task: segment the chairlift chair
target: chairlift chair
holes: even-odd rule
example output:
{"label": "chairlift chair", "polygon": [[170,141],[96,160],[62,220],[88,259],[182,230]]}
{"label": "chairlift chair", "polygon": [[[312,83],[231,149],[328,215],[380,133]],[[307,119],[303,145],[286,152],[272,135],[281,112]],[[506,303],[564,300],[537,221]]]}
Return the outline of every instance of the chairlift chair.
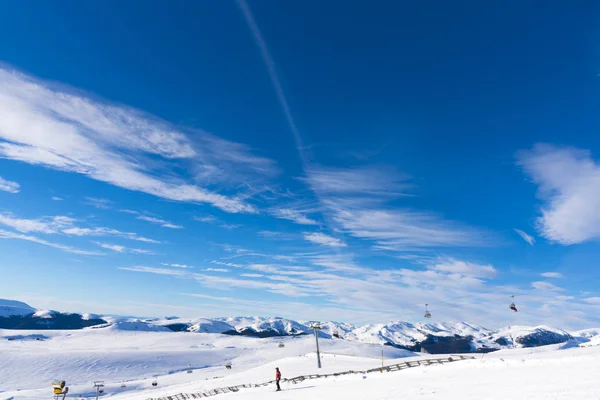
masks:
{"label": "chairlift chair", "polygon": [[431,318],[431,314],[428,310],[428,304],[426,304],[426,308],[424,316],[426,318]]}
{"label": "chairlift chair", "polygon": [[282,342],[279,342],[278,347],[280,348],[284,348],[285,346],[286,345]]}
{"label": "chairlift chair", "polygon": [[514,301],[514,295],[510,296],[512,297],[512,302],[509,306],[509,310],[510,309],[515,312],[519,312],[518,311],[516,307],[516,305]]}

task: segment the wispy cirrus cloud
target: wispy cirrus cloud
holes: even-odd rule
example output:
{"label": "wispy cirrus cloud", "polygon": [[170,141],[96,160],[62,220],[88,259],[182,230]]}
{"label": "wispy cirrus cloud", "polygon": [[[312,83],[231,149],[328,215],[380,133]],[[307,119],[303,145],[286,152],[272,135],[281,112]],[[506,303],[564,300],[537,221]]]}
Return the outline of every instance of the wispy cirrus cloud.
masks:
{"label": "wispy cirrus cloud", "polygon": [[56,196],[52,196],[51,199],[51,200],[56,201],[63,201],[64,199],[60,197]]}
{"label": "wispy cirrus cloud", "polygon": [[67,216],[56,216],[44,217],[37,219],[29,219],[19,218],[10,213],[4,213],[0,215],[0,224],[24,233],[34,232],[48,234],[62,234],[70,236],[110,236],[119,237],[142,242],[159,244],[159,241],[144,237],[132,232],[123,232],[113,229],[104,227],[84,228],[75,225],[76,220]]}
{"label": "wispy cirrus cloud", "polygon": [[240,224],[227,223],[223,221],[216,217],[209,215],[210,216],[197,217],[193,217],[194,220],[205,223],[212,224],[218,224],[217,226],[224,229],[231,230],[237,229],[243,226],[244,225]]}
{"label": "wispy cirrus cloud", "polygon": [[296,209],[288,208],[271,208],[270,213],[277,218],[292,221],[297,224],[304,225],[318,225],[318,222],[314,219],[308,217],[306,211]]}
{"label": "wispy cirrus cloud", "polygon": [[20,185],[16,182],[10,181],[0,177],[0,191],[4,191],[10,193],[15,194],[19,193]]}
{"label": "wispy cirrus cloud", "polygon": [[182,229],[183,227],[184,226],[174,224],[168,221],[159,218],[147,216],[145,215],[141,215],[135,218],[141,220],[160,225],[162,227],[173,229]]}
{"label": "wispy cirrus cloud", "polygon": [[141,236],[135,233],[131,232],[124,232],[109,228],[103,227],[88,228],[74,227],[63,229],[62,232],[67,235],[78,236],[110,236],[126,238],[126,239],[148,243],[160,244],[160,241]]}
{"label": "wispy cirrus cloud", "polygon": [[304,232],[304,239],[310,242],[324,246],[333,247],[346,247],[347,245],[339,239],[323,233],[319,232]]}
{"label": "wispy cirrus cloud", "polygon": [[84,204],[86,204],[94,207],[100,209],[106,210],[111,209],[113,205],[113,201],[106,199],[102,198],[90,197],[85,197],[84,202]]}
{"label": "wispy cirrus cloud", "polygon": [[535,238],[532,236],[521,230],[514,228],[514,231],[525,241],[532,246],[535,244]]}
{"label": "wispy cirrus cloud", "polygon": [[[271,174],[276,167],[272,161],[251,154],[243,145],[227,141],[203,132],[195,131],[188,134],[169,123],[135,109],[96,100],[79,92],[51,85],[18,72],[0,68],[0,157],[79,174],[126,189],[146,193],[166,199],[185,202],[210,204],[227,212],[236,213],[240,212],[251,213],[256,211],[255,207],[240,200],[188,182],[183,177],[174,176],[168,167],[179,162],[204,167],[208,170],[222,164],[233,166],[227,173],[242,174],[246,171]],[[230,177],[226,176],[217,180],[223,181]]]}
{"label": "wispy cirrus cloud", "polygon": [[492,279],[496,277],[497,273],[496,269],[491,265],[482,265],[451,258],[444,259],[441,259],[436,263],[428,267],[433,270],[449,273],[455,273],[476,278]]}
{"label": "wispy cirrus cloud", "polygon": [[412,250],[417,251],[429,248],[440,247],[461,247],[478,246],[486,244],[485,233],[477,229],[466,226],[457,222],[448,221],[433,213],[401,209],[382,208],[372,209],[350,204],[345,207],[337,203],[331,202],[330,207],[334,212],[333,220],[339,224],[343,230],[356,237],[374,241],[376,248],[385,250],[400,251]]}
{"label": "wispy cirrus cloud", "polygon": [[126,209],[122,209],[118,211],[129,214],[135,215],[136,219],[148,222],[159,225],[164,228],[177,229],[182,229],[184,226],[173,224],[172,222],[153,216],[147,214],[149,213],[144,213],[133,210]]}
{"label": "wispy cirrus cloud", "polygon": [[557,279],[562,278],[564,277],[562,273],[554,272],[545,272],[540,274],[540,276],[547,278],[553,278]]}
{"label": "wispy cirrus cloud", "polygon": [[180,276],[185,276],[189,274],[186,271],[170,269],[163,268],[159,268],[143,266],[134,266],[132,267],[119,267],[120,270],[135,272],[139,272],[155,274],[161,275]]}
{"label": "wispy cirrus cloud", "polygon": [[156,253],[152,251],[143,249],[131,248],[125,247],[125,246],[107,243],[97,242],[93,242],[103,248],[119,253],[143,254],[151,255],[155,255]]}
{"label": "wispy cirrus cloud", "polygon": [[362,239],[373,241],[375,248],[393,251],[419,251],[439,247],[469,247],[489,244],[488,234],[482,230],[470,227],[455,221],[450,221],[432,212],[391,206],[386,204],[389,200],[405,195],[411,185],[407,183],[407,176],[382,168],[336,168],[317,166],[312,166],[304,179],[315,192],[341,232]]}
{"label": "wispy cirrus cloud", "polygon": [[385,197],[404,196],[409,195],[408,190],[414,186],[407,181],[410,177],[405,174],[399,173],[390,168],[372,166],[349,168],[338,168],[319,165],[314,165],[307,169],[305,180],[313,189],[317,193],[323,195],[353,195]]}
{"label": "wispy cirrus cloud", "polygon": [[166,266],[177,268],[188,269],[194,268],[195,267],[183,264],[177,264],[161,263],[161,265]]}
{"label": "wispy cirrus cloud", "polygon": [[0,214],[0,224],[10,227],[20,232],[28,233],[29,232],[36,232],[40,233],[53,234],[57,233],[62,229],[72,227],[75,220],[66,216],[61,216],[45,217],[41,219],[26,219],[18,218],[9,213]]}
{"label": "wispy cirrus cloud", "polygon": [[91,251],[74,248],[70,246],[52,242],[34,236],[21,234],[0,229],[0,239],[11,239],[27,241],[62,250],[71,253],[81,255],[104,255],[104,253],[99,252],[95,251]]}
{"label": "wispy cirrus cloud", "polygon": [[537,221],[540,234],[551,241],[565,245],[575,244],[600,239],[600,164],[592,158],[591,153],[585,150],[555,146],[547,144],[537,144],[531,149],[517,153],[517,164],[522,167],[525,172],[539,187],[539,197],[546,202],[541,209],[541,215]]}
{"label": "wispy cirrus cloud", "polygon": [[542,291],[549,291],[558,292],[566,290],[553,284],[549,282],[541,281],[537,281],[530,284],[536,289]]}
{"label": "wispy cirrus cloud", "polygon": [[219,220],[218,219],[218,218],[211,215],[206,215],[208,216],[200,216],[202,217],[197,216],[193,217],[193,219],[199,222],[208,223],[212,223]]}

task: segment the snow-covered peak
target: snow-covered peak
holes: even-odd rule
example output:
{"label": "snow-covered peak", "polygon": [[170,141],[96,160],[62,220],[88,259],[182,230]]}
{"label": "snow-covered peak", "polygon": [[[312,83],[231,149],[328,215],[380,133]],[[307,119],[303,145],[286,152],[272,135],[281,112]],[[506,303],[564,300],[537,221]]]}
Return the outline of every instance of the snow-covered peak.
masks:
{"label": "snow-covered peak", "polygon": [[27,304],[23,302],[12,300],[0,299],[0,317],[22,316],[34,314],[36,310]]}
{"label": "snow-covered peak", "polygon": [[491,338],[500,346],[509,347],[532,347],[565,342],[573,338],[568,332],[547,326],[542,325],[533,327],[523,326],[510,326],[494,332]]}
{"label": "snow-covered peak", "polygon": [[94,320],[103,318],[100,315],[96,314],[89,313],[85,313],[81,315],[82,320]]}
{"label": "snow-covered peak", "polygon": [[277,317],[229,317],[231,318],[218,319],[234,327],[237,332],[244,333],[249,333],[253,332],[260,336],[294,335],[296,335],[310,332],[308,327],[296,321]]}
{"label": "snow-covered peak", "polygon": [[163,326],[153,324],[149,323],[139,320],[117,320],[117,321],[98,327],[103,327],[107,328],[111,330],[124,331],[134,331],[157,332],[170,332],[171,330]]}
{"label": "snow-covered peak", "polygon": [[49,319],[53,317],[53,316],[57,314],[57,311],[51,310],[37,310],[34,314],[33,316],[38,318]]}
{"label": "snow-covered peak", "polygon": [[234,327],[225,322],[208,319],[200,319],[193,321],[193,324],[187,330],[191,332],[206,333],[221,333],[233,330]]}

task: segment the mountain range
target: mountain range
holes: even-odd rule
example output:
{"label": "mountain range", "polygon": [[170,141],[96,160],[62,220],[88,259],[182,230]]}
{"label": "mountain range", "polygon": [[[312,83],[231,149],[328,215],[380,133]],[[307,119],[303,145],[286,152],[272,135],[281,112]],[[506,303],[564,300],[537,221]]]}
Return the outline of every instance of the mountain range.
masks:
{"label": "mountain range", "polygon": [[[414,351],[418,351],[435,354],[489,352],[505,348],[532,347],[561,343],[576,342],[581,344],[598,342],[600,338],[600,329],[591,329],[575,332],[569,332],[547,326],[511,326],[496,330],[492,330],[465,322],[413,323],[398,321],[379,324],[371,324],[359,326],[346,323],[327,321],[320,324],[319,337],[384,345]],[[305,321],[296,321],[278,317],[239,317],[184,319],[175,317],[157,318],[150,319],[66,313],[46,310],[38,310],[22,302],[0,299],[0,328],[7,329],[47,330],[84,329],[104,329],[134,331],[166,331],[236,335],[262,338],[273,337],[283,337],[313,334],[310,323]]]}

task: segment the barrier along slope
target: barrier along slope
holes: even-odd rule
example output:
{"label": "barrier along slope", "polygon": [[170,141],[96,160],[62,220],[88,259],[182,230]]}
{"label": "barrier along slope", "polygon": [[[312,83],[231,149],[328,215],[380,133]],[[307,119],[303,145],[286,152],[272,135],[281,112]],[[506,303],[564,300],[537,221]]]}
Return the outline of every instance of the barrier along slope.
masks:
{"label": "barrier along slope", "polygon": [[[317,374],[303,375],[292,378],[283,378],[280,382],[289,382],[296,384],[308,380],[334,377],[352,374],[367,374],[375,372],[392,372],[420,366],[425,366],[429,365],[442,364],[464,360],[475,359],[473,356],[453,355],[449,357],[409,361],[391,365],[384,366],[362,371],[357,371],[351,370],[342,372],[327,374]],[[256,384],[244,384],[213,389],[205,392],[193,393],[182,393],[161,397],[147,399],[150,400],[183,400],[196,399],[210,397],[220,394],[233,392],[237,392],[241,389],[246,388],[255,388],[265,386],[272,385],[276,382],[273,380]]]}

